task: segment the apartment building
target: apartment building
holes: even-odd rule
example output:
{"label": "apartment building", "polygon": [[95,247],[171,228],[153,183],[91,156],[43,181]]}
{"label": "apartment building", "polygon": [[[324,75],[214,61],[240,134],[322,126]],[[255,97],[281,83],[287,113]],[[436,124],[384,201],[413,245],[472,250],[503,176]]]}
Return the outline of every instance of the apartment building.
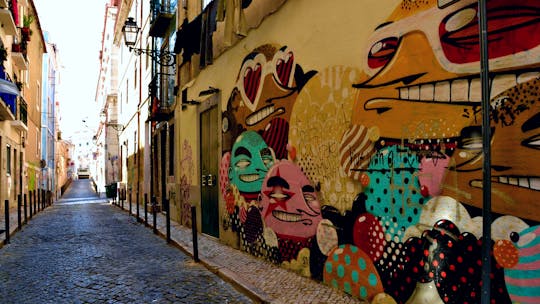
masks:
{"label": "apartment building", "polygon": [[0,54],[2,61],[1,75],[2,89],[0,93],[0,156],[2,163],[0,170],[0,196],[2,201],[9,200],[10,208],[16,208],[18,195],[26,193],[37,188],[41,177],[41,168],[45,165],[41,157],[41,138],[42,56],[46,52],[44,39],[34,5],[32,0],[23,1],[0,1],[0,37],[2,46]]}

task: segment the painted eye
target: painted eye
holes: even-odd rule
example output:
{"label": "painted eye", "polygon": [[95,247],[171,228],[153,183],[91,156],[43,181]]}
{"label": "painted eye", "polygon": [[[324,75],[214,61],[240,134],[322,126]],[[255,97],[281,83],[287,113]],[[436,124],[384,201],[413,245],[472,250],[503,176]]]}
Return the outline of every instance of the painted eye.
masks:
{"label": "painted eye", "polygon": [[517,243],[518,242],[520,238],[518,233],[516,232],[511,232],[510,237],[511,241],[515,243]]}
{"label": "painted eye", "polygon": [[522,142],[522,145],[533,149],[537,149],[540,150],[540,135],[537,134],[537,135],[530,137]]}
{"label": "painted eye", "polygon": [[250,102],[254,103],[259,89],[261,78],[262,66],[258,63],[253,67],[247,67],[244,73],[243,85],[246,96]]}
{"label": "painted eye", "polygon": [[236,163],[236,167],[242,169],[246,168],[247,167],[251,164],[251,162],[247,160],[241,160],[237,162]]}
{"label": "painted eye", "polygon": [[397,37],[388,37],[390,38],[385,38],[373,44],[369,52],[368,59],[368,64],[369,68],[373,69],[377,69],[382,67],[386,65],[393,57],[396,52],[398,45],[399,41]]}
{"label": "painted eye", "polygon": [[286,87],[291,87],[293,77],[295,65],[295,61],[294,54],[290,51],[285,52],[280,52],[275,55],[278,56],[275,60],[275,73],[276,73],[275,77],[279,84]]}

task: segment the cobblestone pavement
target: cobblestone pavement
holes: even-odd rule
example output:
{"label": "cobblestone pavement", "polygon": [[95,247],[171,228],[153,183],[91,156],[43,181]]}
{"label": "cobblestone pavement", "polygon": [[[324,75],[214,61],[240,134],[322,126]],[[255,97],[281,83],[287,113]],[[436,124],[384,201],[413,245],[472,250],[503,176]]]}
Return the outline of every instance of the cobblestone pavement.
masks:
{"label": "cobblestone pavement", "polygon": [[[34,217],[23,229],[12,236],[11,242],[0,249],[0,303],[187,303],[252,303],[251,299],[220,278],[177,248],[168,244],[130,216],[101,198],[80,196],[80,192],[72,191],[72,195],[66,196]],[[74,183],[74,189],[81,184]]]}
{"label": "cobblestone pavement", "polygon": [[[367,302],[351,297],[343,292],[332,288],[320,282],[299,275],[293,272],[221,243],[218,239],[199,233],[197,238],[198,248],[198,256],[202,264],[226,280],[232,282],[252,298],[261,303],[290,304],[313,304],[317,303],[324,304],[367,304]],[[171,242],[193,257],[192,230],[171,220],[170,232]],[[162,213],[158,213],[156,217],[157,222],[156,229],[162,237],[166,238],[166,216]],[[124,210],[129,211],[136,217],[136,203],[130,207],[127,201],[124,205]],[[153,230],[153,217],[149,212],[148,216],[149,231]],[[139,207],[139,217],[144,219],[144,206]]]}

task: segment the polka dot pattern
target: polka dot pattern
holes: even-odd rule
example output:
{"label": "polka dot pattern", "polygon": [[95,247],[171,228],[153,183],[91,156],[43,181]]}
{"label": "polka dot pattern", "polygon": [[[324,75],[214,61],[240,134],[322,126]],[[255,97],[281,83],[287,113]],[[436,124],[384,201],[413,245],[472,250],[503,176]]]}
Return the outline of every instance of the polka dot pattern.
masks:
{"label": "polka dot pattern", "polygon": [[360,214],[355,221],[353,227],[353,242],[358,248],[362,250],[370,256],[371,260],[376,261],[382,257],[383,252],[386,242],[383,229],[380,223],[376,217],[369,213]]}
{"label": "polka dot pattern", "polygon": [[221,193],[224,199],[227,199],[226,195],[228,191],[229,183],[228,172],[230,164],[230,159],[231,157],[230,152],[226,152],[222,157],[220,164],[219,173],[219,184]]}
{"label": "polka dot pattern", "polygon": [[377,294],[383,291],[383,287],[376,269],[369,256],[357,247],[353,245],[346,244],[335,248],[330,255],[325,264],[323,280],[326,283],[344,291],[353,296],[368,300],[372,298]]}
{"label": "polka dot pattern", "polygon": [[417,178],[414,174],[419,171],[419,163],[415,154],[403,147],[391,146],[392,147],[383,148],[372,157],[368,170],[370,173],[370,185],[365,191],[367,195],[366,207],[367,211],[378,217],[381,221],[386,233],[391,240],[403,241],[404,233],[407,228],[416,224],[420,217],[420,211],[427,200],[420,194],[420,186]]}

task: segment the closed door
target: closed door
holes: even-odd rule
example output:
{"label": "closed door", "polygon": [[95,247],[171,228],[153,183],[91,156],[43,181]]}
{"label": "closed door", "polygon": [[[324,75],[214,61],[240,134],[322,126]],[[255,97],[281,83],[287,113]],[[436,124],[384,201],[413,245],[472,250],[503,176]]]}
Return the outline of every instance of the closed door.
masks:
{"label": "closed door", "polygon": [[218,185],[217,187],[218,173],[219,146],[218,137],[219,133],[218,122],[218,110],[217,106],[213,106],[200,114],[200,151],[201,165],[200,169],[201,183],[201,222],[202,232],[215,237],[219,237]]}

